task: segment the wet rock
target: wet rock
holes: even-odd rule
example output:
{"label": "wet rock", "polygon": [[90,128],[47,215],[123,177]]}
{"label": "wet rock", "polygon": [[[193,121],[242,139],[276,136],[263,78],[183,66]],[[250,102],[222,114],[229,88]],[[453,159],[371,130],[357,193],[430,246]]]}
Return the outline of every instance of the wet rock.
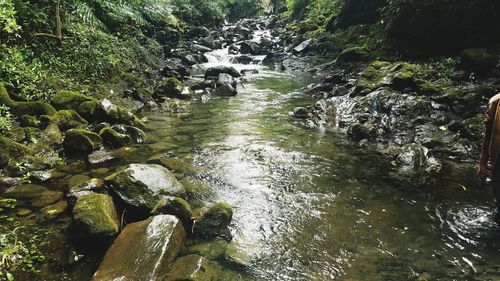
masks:
{"label": "wet rock", "polygon": [[154,92],[153,97],[161,102],[162,102],[167,98],[188,99],[190,99],[190,95],[184,94],[184,84],[174,77],[170,77],[162,80],[156,88]]}
{"label": "wet rock", "polygon": [[164,77],[176,77],[177,79],[181,79],[190,75],[190,71],[182,61],[182,59],[176,58],[170,58],[166,60],[166,65],[160,72],[160,74]]}
{"label": "wet rock", "polygon": [[208,47],[200,45],[201,44],[193,44],[191,47],[192,50],[198,52],[203,53],[212,51],[212,49]]}
{"label": "wet rock", "polygon": [[224,255],[225,260],[230,263],[236,266],[241,267],[246,267],[250,265],[252,261],[252,257],[247,253],[247,250],[243,249],[239,243],[235,242],[231,242],[227,247],[227,248]]}
{"label": "wet rock", "polygon": [[210,260],[216,260],[224,256],[228,245],[228,241],[217,239],[212,241],[195,243],[187,248],[187,254],[194,254],[202,256]]}
{"label": "wet rock", "polygon": [[120,133],[111,128],[107,127],[108,128],[103,128],[99,133],[99,135],[102,139],[105,145],[113,148],[117,148],[129,145],[133,142],[131,137],[126,134]]}
{"label": "wet rock", "polygon": [[370,64],[361,74],[357,81],[357,85],[363,88],[368,88],[373,90],[385,86],[389,86],[396,90],[403,90],[407,88],[416,89],[419,80],[415,71],[416,66],[408,63],[401,63],[401,62],[392,64],[387,62],[379,61],[375,61]]}
{"label": "wet rock", "polygon": [[406,173],[419,172],[427,170],[440,170],[441,168],[439,163],[433,158],[429,156],[429,151],[427,148],[417,144],[409,144],[404,146],[399,154],[396,158],[396,162],[397,166],[401,172]]}
{"label": "wet rock", "polygon": [[68,204],[66,200],[61,200],[56,203],[49,205],[45,207],[41,210],[43,218],[44,218],[48,220],[54,219],[58,217],[66,212],[68,208]]}
{"label": "wet rock", "polygon": [[151,213],[154,215],[163,214],[174,215],[182,221],[184,228],[188,234],[192,232],[193,221],[192,216],[193,218],[191,207],[188,202],[181,198],[168,196],[161,199],[153,209]]}
{"label": "wet rock", "polygon": [[70,188],[74,186],[80,185],[80,184],[88,182],[90,179],[90,177],[86,175],[80,174],[76,175],[74,175],[69,179],[67,183]]}
{"label": "wet rock", "polygon": [[91,179],[87,181],[70,187],[68,194],[66,196],[68,202],[71,206],[75,205],[78,198],[87,195],[99,193],[104,194],[108,193],[102,180],[98,179]]}
{"label": "wet rock", "polygon": [[22,184],[23,180],[22,178],[6,177],[0,177],[0,188],[6,188]]}
{"label": "wet rock", "polygon": [[241,75],[236,69],[232,67],[222,66],[218,66],[216,67],[212,67],[208,68],[205,74],[205,79],[214,78],[219,77],[219,74],[224,73],[231,75],[233,77],[237,77],[235,78],[241,77]]}
{"label": "wet rock", "polygon": [[133,142],[139,144],[145,143],[147,141],[147,137],[146,133],[142,130],[136,127],[120,124],[116,125],[113,125],[111,128],[116,131],[122,134],[126,134],[126,135],[130,136]]}
{"label": "wet rock", "polygon": [[112,103],[107,99],[103,99],[105,100],[100,101],[94,110],[92,115],[94,120],[98,122],[107,122],[111,124],[124,124],[133,126],[141,128],[145,127],[144,123],[136,116],[123,108],[117,106]]}
{"label": "wet rock", "polygon": [[113,200],[110,196],[102,194],[87,194],[77,198],[76,202],[72,211],[75,230],[80,239],[105,239],[113,237],[119,233],[120,225],[117,213],[114,205]]}
{"label": "wet rock", "polygon": [[190,103],[182,100],[174,99],[166,99],[161,105],[161,109],[166,113],[188,113],[192,111]]}
{"label": "wet rock", "polygon": [[243,69],[242,71],[241,69],[241,74],[245,75],[250,74],[257,74],[260,72],[256,69]]}
{"label": "wet rock", "polygon": [[148,163],[161,165],[165,167],[174,172],[184,174],[189,174],[193,172],[193,167],[187,163],[183,160],[168,153],[163,153],[165,154],[160,154],[153,156],[152,157],[148,159]]}
{"label": "wet rock", "polygon": [[49,171],[33,171],[31,172],[29,177],[32,182],[37,183],[42,183],[47,181],[52,178],[53,174]]}
{"label": "wet rock", "polygon": [[113,193],[130,208],[137,210],[138,213],[148,213],[152,211],[160,199],[164,196],[182,197],[185,193],[185,188],[180,184],[172,173],[167,169],[159,165],[151,164],[130,164],[127,169],[116,173],[106,178],[105,183],[110,186]]}
{"label": "wet rock", "polygon": [[241,55],[233,58],[230,60],[234,63],[241,64],[249,64],[253,62],[253,58],[249,56],[245,55]]}
{"label": "wet rock", "polygon": [[63,146],[66,153],[70,155],[87,155],[98,149],[101,145],[102,141],[101,137],[97,134],[83,129],[72,129],[67,131],[63,142]]}
{"label": "wet rock", "polygon": [[216,280],[219,275],[219,269],[217,264],[201,256],[195,255],[189,255],[177,259],[173,265],[172,269],[169,273],[165,281],[195,281]]}
{"label": "wet rock", "polygon": [[185,240],[185,232],[179,219],[170,215],[158,215],[141,222],[133,223],[127,225],[106,253],[102,262],[91,280],[96,281],[123,280],[164,280],[168,273],[176,256],[182,247]]}
{"label": "wet rock", "polygon": [[288,56],[288,54],[284,53],[279,53],[269,52],[262,61],[262,64],[265,65],[271,65],[280,62],[284,61]]}
{"label": "wet rock", "polygon": [[297,117],[298,118],[307,118],[309,115],[310,111],[304,107],[296,107],[293,111],[293,116]]}
{"label": "wet rock", "polygon": [[32,207],[36,208],[40,208],[57,202],[62,199],[64,195],[62,192],[54,191],[44,191],[39,194],[32,200],[31,205]]}
{"label": "wet rock", "polygon": [[237,91],[232,85],[226,83],[226,84],[218,84],[214,90],[213,94],[217,96],[223,96],[227,97],[231,96],[235,96],[237,95]]}
{"label": "wet rock", "polygon": [[245,54],[258,55],[259,53],[259,47],[256,42],[250,41],[245,41],[240,44],[240,48],[239,50],[241,54]]}
{"label": "wet rock", "polygon": [[193,228],[193,232],[196,236],[203,237],[214,237],[218,236],[223,237],[230,237],[228,227],[232,220],[233,212],[231,206],[226,203],[217,203],[204,212],[201,217],[196,220]]}
{"label": "wet rock", "polygon": [[304,41],[300,43],[300,44],[293,48],[294,53],[299,53],[303,52],[308,48],[312,41],[312,39],[308,39]]}

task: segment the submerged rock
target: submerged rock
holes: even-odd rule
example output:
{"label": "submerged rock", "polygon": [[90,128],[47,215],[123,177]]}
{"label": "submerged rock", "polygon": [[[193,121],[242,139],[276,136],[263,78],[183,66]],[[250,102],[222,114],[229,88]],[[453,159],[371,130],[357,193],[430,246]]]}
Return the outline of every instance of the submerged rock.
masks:
{"label": "submerged rock", "polygon": [[91,179],[87,181],[70,187],[68,194],[66,196],[67,199],[69,204],[73,206],[75,205],[78,198],[83,196],[97,193],[101,193],[105,194],[107,193],[102,180],[98,179]]}
{"label": "submerged rock", "polygon": [[80,239],[104,239],[112,237],[119,233],[120,224],[117,213],[112,198],[107,195],[94,193],[95,194],[84,195],[78,198],[72,212],[73,214],[74,224],[76,232]]}
{"label": "submerged rock", "polygon": [[167,169],[159,165],[151,164],[132,164],[126,169],[116,173],[106,178],[105,183],[110,186],[113,193],[129,207],[143,213],[147,213],[151,212],[162,197],[167,196],[182,197],[186,192],[184,187],[180,184],[172,173]]}
{"label": "submerged rock", "polygon": [[226,203],[221,202],[214,205],[204,212],[201,217],[196,220],[193,229],[193,233],[198,236],[205,237],[213,237],[217,236],[228,237],[230,236],[229,232],[228,227],[232,220],[233,211],[230,205]]}
{"label": "submerged rock", "polygon": [[195,255],[189,255],[177,259],[173,265],[172,269],[169,273],[165,281],[199,281],[218,280],[217,278],[220,270],[217,263],[211,261],[201,256]]}
{"label": "submerged rock", "polygon": [[150,218],[144,221],[128,224],[124,229],[106,253],[102,262],[91,280],[96,281],[123,280],[164,280],[170,270],[173,261],[181,249],[185,240],[185,232],[179,219],[170,215],[158,215]]}
{"label": "submerged rock", "polygon": [[32,201],[31,206],[35,208],[40,208],[57,202],[62,199],[64,195],[62,192],[56,191],[44,191],[37,195]]}

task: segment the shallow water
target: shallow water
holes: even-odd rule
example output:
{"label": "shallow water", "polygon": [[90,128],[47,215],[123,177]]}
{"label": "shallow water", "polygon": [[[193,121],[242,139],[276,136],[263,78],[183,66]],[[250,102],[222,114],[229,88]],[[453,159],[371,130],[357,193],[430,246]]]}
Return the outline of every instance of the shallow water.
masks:
{"label": "shallow water", "polygon": [[[224,264],[238,272],[247,280],[498,280],[500,276],[500,229],[491,221],[492,195],[489,188],[475,185],[472,181],[473,170],[464,166],[449,164],[443,176],[427,186],[414,186],[411,179],[396,172],[390,161],[376,152],[355,146],[334,130],[323,128],[310,129],[289,114],[295,107],[309,105],[314,101],[297,90],[316,79],[307,73],[284,73],[272,71],[262,66],[254,66],[260,74],[246,76],[238,89],[238,96],[230,98],[212,98],[205,102],[198,96],[191,103],[193,113],[167,115],[157,112],[148,113],[150,143],[116,151],[122,159],[92,167],[76,164],[59,168],[62,177],[44,185],[53,190],[67,190],[73,174],[101,178],[131,163],[145,162],[149,156],[161,152],[172,152],[193,165],[196,171],[190,179],[203,183],[203,188],[188,200],[196,207],[225,200],[234,207],[234,220],[231,226],[233,244],[244,259],[245,267]],[[36,213],[20,219],[21,224],[30,225],[30,229],[50,229],[42,235],[48,242],[42,248],[49,256],[39,274],[20,274],[18,280],[87,280],[95,270],[102,252],[96,254],[82,253],[67,241],[68,216],[49,223]],[[222,63],[230,64],[226,49],[213,53],[210,62],[194,72],[202,75],[204,68]],[[58,268],[56,256],[76,260]],[[249,65],[232,65],[241,70]]]}

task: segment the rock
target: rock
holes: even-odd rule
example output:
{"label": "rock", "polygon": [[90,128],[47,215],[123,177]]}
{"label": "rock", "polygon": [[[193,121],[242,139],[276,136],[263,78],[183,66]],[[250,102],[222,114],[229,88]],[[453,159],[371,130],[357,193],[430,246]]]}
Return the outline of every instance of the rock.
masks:
{"label": "rock", "polygon": [[79,107],[82,103],[95,100],[90,97],[83,94],[78,93],[69,91],[60,91],[51,97],[50,103],[57,109],[60,110],[73,110],[78,112]]}
{"label": "rock", "polygon": [[140,213],[150,213],[162,197],[167,196],[182,197],[185,193],[185,188],[180,184],[172,173],[167,169],[159,165],[151,164],[132,164],[126,169],[116,173],[106,178],[105,183],[110,186],[113,193],[129,207],[136,210]]}
{"label": "rock", "polygon": [[44,151],[48,149],[58,149],[63,142],[63,136],[61,131],[58,125],[56,124],[51,124],[43,131],[39,140],[36,144],[34,150],[37,152]]}
{"label": "rock", "polygon": [[200,53],[203,53],[212,51],[212,49],[208,47],[200,45],[201,44],[193,44],[191,47],[192,50]]}
{"label": "rock", "polygon": [[30,172],[29,180],[35,183],[41,183],[45,182],[49,180],[53,177],[53,174],[49,171],[31,171],[33,172]]}
{"label": "rock", "polygon": [[417,71],[418,66],[413,64],[400,62],[392,64],[387,62],[379,61],[375,61],[370,64],[361,74],[357,81],[357,85],[363,89],[367,88],[373,90],[384,86],[388,86],[396,90],[403,90],[409,88],[416,89],[419,82]]}
{"label": "rock", "polygon": [[245,54],[258,55],[259,53],[259,48],[257,44],[255,42],[251,41],[245,41],[240,44],[240,49],[239,49],[241,54]]}
{"label": "rock", "polygon": [[242,71],[241,69],[241,74],[245,75],[250,74],[257,74],[260,72],[256,69],[243,69]]}
{"label": "rock", "polygon": [[67,131],[63,142],[63,146],[66,153],[76,155],[87,155],[98,149],[101,145],[103,141],[99,135],[90,131],[82,129],[72,129]]}
{"label": "rock", "polygon": [[72,110],[61,110],[57,112],[51,117],[51,124],[54,124],[58,126],[60,130],[65,131],[76,128],[85,128],[88,124],[88,122],[84,119],[76,112]]}
{"label": "rock", "polygon": [[151,213],[154,215],[162,214],[166,214],[173,215],[177,217],[182,221],[184,228],[188,233],[192,232],[193,221],[192,216],[193,218],[191,207],[188,202],[181,198],[168,196],[161,199],[153,209]]}
{"label": "rock", "polygon": [[105,239],[113,237],[119,233],[120,228],[120,224],[113,200],[110,196],[102,194],[87,194],[77,198],[76,203],[72,211],[75,230],[80,239]]}
{"label": "rock", "polygon": [[67,201],[63,200],[61,200],[56,203],[45,207],[41,210],[42,214],[43,217],[48,220],[54,219],[58,217],[66,212],[68,207]]}
{"label": "rock", "polygon": [[217,278],[219,275],[219,268],[217,264],[201,256],[195,255],[189,255],[177,259],[174,264],[165,281],[197,281],[220,280]]}
{"label": "rock", "polygon": [[164,77],[175,77],[179,79],[186,77],[190,75],[190,71],[189,70],[184,64],[181,59],[177,58],[170,58],[166,60],[166,65],[160,72],[160,74]]}
{"label": "rock", "polygon": [[145,143],[147,141],[147,137],[146,133],[142,130],[136,127],[125,125],[120,124],[118,125],[113,125],[111,128],[116,131],[122,134],[126,134],[126,135],[130,136],[133,142],[139,144]]}
{"label": "rock", "polygon": [[25,140],[26,139],[26,135],[24,129],[20,127],[13,127],[5,134],[5,138],[6,137],[13,141],[17,142],[21,142]]}
{"label": "rock", "polygon": [[75,205],[78,198],[82,196],[99,193],[104,194],[108,193],[102,180],[93,178],[89,180],[70,187],[68,194],[66,196],[68,202],[71,206]]}
{"label": "rock", "polygon": [[308,39],[302,42],[293,49],[294,51],[294,53],[299,53],[303,52],[308,48],[312,41],[312,39]]}
{"label": "rock", "polygon": [[162,102],[167,98],[172,98],[183,99],[183,100],[191,98],[190,95],[184,94],[184,84],[174,77],[169,77],[171,78],[166,78],[162,80],[156,88],[154,92],[153,97],[161,102]]}
{"label": "rock", "polygon": [[113,104],[107,99],[105,99],[99,102],[92,115],[94,120],[98,122],[107,122],[111,124],[124,124],[134,126],[141,128],[145,128],[144,124],[138,117],[124,109]]}
{"label": "rock", "polygon": [[246,267],[250,265],[252,261],[252,256],[248,255],[247,250],[243,249],[238,242],[232,242],[230,243],[229,243],[225,252],[224,257],[226,261],[236,266],[242,267]]}
{"label": "rock", "polygon": [[338,58],[339,61],[348,62],[362,61],[362,60],[366,58],[368,54],[368,50],[367,46],[354,46],[356,47],[351,47],[346,49],[342,51]]}
{"label": "rock", "polygon": [[245,55],[242,55],[234,57],[230,60],[234,63],[239,64],[248,64],[252,63],[254,59],[252,57]]}
{"label": "rock", "polygon": [[170,215],[159,215],[140,222],[132,223],[126,226],[105,254],[104,258],[97,271],[90,281],[129,280],[164,280],[168,273],[176,256],[181,249],[185,240],[185,232],[179,219]]}
{"label": "rock", "polygon": [[75,175],[71,176],[67,182],[67,184],[69,188],[88,182],[90,179],[90,177],[86,175],[80,174]]}
{"label": "rock", "polygon": [[0,136],[0,168],[4,167],[8,164],[10,160],[16,161],[21,159],[25,156],[31,153],[30,149],[26,146],[13,141],[5,137]]}
{"label": "rock", "polygon": [[236,69],[232,67],[222,66],[218,66],[216,67],[212,67],[208,68],[205,74],[205,79],[219,77],[219,74],[224,73],[231,75],[231,76],[236,78],[241,77],[241,75]]}
{"label": "rock", "polygon": [[6,188],[22,184],[23,180],[22,178],[4,177],[0,177],[0,189],[5,188]]}
{"label": "rock", "polygon": [[20,126],[23,127],[39,127],[41,122],[40,121],[37,117],[29,115],[23,115],[19,118]]}
{"label": "rock", "polygon": [[293,116],[294,116],[298,118],[307,118],[309,116],[310,112],[309,110],[304,107],[296,107],[293,111]]}
{"label": "rock", "polygon": [[196,220],[193,229],[193,233],[198,236],[203,237],[228,236],[228,227],[232,220],[233,212],[231,206],[226,203],[217,203],[204,212],[201,217]]}
{"label": "rock", "polygon": [[120,133],[109,127],[105,128],[103,128],[99,133],[99,135],[102,139],[104,144],[113,148],[117,148],[121,147],[126,146],[132,143],[132,138],[126,134]]}
{"label": "rock", "polygon": [[237,95],[237,91],[234,87],[229,84],[219,84],[221,85],[217,85],[213,93],[214,95],[219,96],[235,96]]}
{"label": "rock", "polygon": [[161,165],[165,167],[174,172],[184,174],[189,174],[193,172],[193,167],[181,159],[172,155],[168,153],[163,154],[154,155],[148,159],[148,163]]}
{"label": "rock", "polygon": [[479,72],[486,72],[494,69],[498,62],[500,56],[495,55],[490,52],[486,49],[482,48],[474,48],[470,49],[467,49],[462,52],[461,57],[461,63],[463,67],[469,70]]}
{"label": "rock", "polygon": [[56,191],[44,191],[37,195],[32,201],[31,206],[35,208],[40,208],[57,202],[62,199],[64,195],[62,192]]}
{"label": "rock", "polygon": [[224,257],[228,244],[225,240],[219,239],[215,239],[217,240],[202,242],[198,242],[192,245],[187,248],[187,254],[194,254],[202,256],[210,260],[216,260]]}
{"label": "rock", "polygon": [[39,101],[33,102],[27,102],[15,101],[11,99],[9,95],[4,86],[0,86],[0,104],[6,105],[15,116],[28,115],[36,116],[47,115],[49,116],[55,113],[56,111],[54,107],[47,103]]}
{"label": "rock", "polygon": [[41,193],[49,191],[46,187],[40,185],[32,184],[21,184],[23,185],[19,185],[11,187],[4,191],[2,194],[3,197],[19,199],[33,199],[39,196]]}

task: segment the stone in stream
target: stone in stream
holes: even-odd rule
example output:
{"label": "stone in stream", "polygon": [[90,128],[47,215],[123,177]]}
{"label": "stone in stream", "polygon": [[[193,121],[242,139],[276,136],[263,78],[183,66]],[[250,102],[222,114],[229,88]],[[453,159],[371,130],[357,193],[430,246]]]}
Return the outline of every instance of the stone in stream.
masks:
{"label": "stone in stream", "polygon": [[257,74],[260,72],[256,69],[243,69],[242,71],[241,69],[241,74],[245,75],[250,74]]}
{"label": "stone in stream", "polygon": [[97,134],[93,132],[87,130],[81,129],[72,129],[67,131],[64,139],[63,144],[64,149],[67,154],[76,155],[89,154],[94,151],[98,149],[102,143],[101,137]]}
{"label": "stone in stream", "polygon": [[187,174],[193,173],[194,170],[192,166],[187,163],[183,160],[168,153],[165,153],[161,154],[155,155],[149,158],[147,162],[150,164],[156,164],[161,165],[176,173]]}
{"label": "stone in stream", "polygon": [[201,215],[201,217],[196,220],[193,228],[193,232],[196,236],[203,237],[214,237],[218,236],[223,237],[230,237],[230,235],[228,227],[232,220],[233,211],[230,205],[226,203],[222,202],[214,205]]}
{"label": "stone in stream", "polygon": [[298,45],[293,49],[294,53],[300,53],[307,49],[311,43],[312,41],[312,39],[307,39]]}
{"label": "stone in stream", "polygon": [[111,188],[112,193],[127,205],[131,211],[137,211],[138,215],[143,215],[149,213],[164,196],[182,197],[186,192],[184,186],[178,182],[173,173],[167,169],[159,165],[151,164],[132,164],[126,169],[109,176],[105,179],[105,183]]}
{"label": "stone in stream", "polygon": [[107,194],[107,191],[102,180],[93,178],[95,179],[90,179],[89,181],[73,186],[71,186],[67,195],[66,196],[68,202],[71,206],[75,205],[78,198],[86,195],[98,193]]}
{"label": "stone in stream", "polygon": [[107,127],[100,130],[99,135],[102,139],[104,144],[112,148],[117,148],[125,146],[130,144],[133,142],[131,137],[126,134],[120,133],[113,129],[109,127]]}
{"label": "stone in stream", "polygon": [[55,203],[63,198],[64,194],[62,192],[56,191],[46,191],[41,193],[34,198],[31,203],[31,206],[35,208],[39,208]]}
{"label": "stone in stream", "polygon": [[151,217],[144,221],[133,223],[127,225],[108,250],[105,255],[103,260],[91,281],[130,280],[156,280],[161,281],[165,279],[170,270],[173,261],[183,246],[186,234],[179,219],[174,216],[168,215],[159,215]]}
{"label": "stone in stream", "polygon": [[241,54],[245,54],[258,55],[259,53],[259,47],[256,42],[250,41],[245,41],[240,44],[240,50]]}
{"label": "stone in stream", "polygon": [[215,280],[219,280],[218,278],[220,271],[218,264],[203,257],[198,255],[189,255],[177,259],[173,265],[172,268],[167,277],[164,281],[196,281]]}
{"label": "stone in stream", "polygon": [[127,125],[119,124],[115,125],[114,124],[111,128],[116,131],[123,134],[126,134],[131,137],[133,142],[139,144],[145,143],[147,140],[147,136],[144,131],[136,127]]}
{"label": "stone in stream", "polygon": [[246,55],[240,55],[242,56],[237,56],[231,59],[231,60],[233,63],[242,64],[248,64],[252,63],[254,59],[250,56]]}
{"label": "stone in stream", "polygon": [[113,237],[119,232],[120,225],[117,213],[112,199],[109,195],[93,193],[88,194],[78,198],[72,211],[73,215],[74,225],[76,232],[80,239],[105,239]]}
{"label": "stone in stream", "polygon": [[141,128],[145,128],[145,124],[136,116],[130,112],[123,108],[117,106],[107,99],[103,99],[102,101],[98,102],[97,106],[93,109],[92,117],[95,121],[100,122],[108,122],[111,124],[124,124],[134,126]]}
{"label": "stone in stream", "polygon": [[220,73],[216,82],[216,86],[214,90],[214,95],[221,96],[236,96],[237,94],[236,86],[236,82],[234,78],[230,75],[225,73]]}
{"label": "stone in stream", "polygon": [[66,200],[61,200],[51,205],[49,205],[45,207],[41,210],[43,218],[50,220],[54,219],[58,217],[67,211],[68,207],[68,204]]}
{"label": "stone in stream", "polygon": [[208,68],[205,74],[205,78],[206,80],[209,78],[214,78],[219,77],[219,74],[224,73],[231,75],[231,76],[236,78],[241,77],[241,75],[235,68],[226,66],[215,66],[217,67],[212,67]]}
{"label": "stone in stream", "polygon": [[181,81],[174,77],[170,77],[168,78],[164,78],[159,84],[156,88],[153,94],[153,97],[161,102],[165,101],[165,98],[170,98],[183,99],[183,100],[192,98],[188,94],[184,94],[184,89],[185,87]]}

